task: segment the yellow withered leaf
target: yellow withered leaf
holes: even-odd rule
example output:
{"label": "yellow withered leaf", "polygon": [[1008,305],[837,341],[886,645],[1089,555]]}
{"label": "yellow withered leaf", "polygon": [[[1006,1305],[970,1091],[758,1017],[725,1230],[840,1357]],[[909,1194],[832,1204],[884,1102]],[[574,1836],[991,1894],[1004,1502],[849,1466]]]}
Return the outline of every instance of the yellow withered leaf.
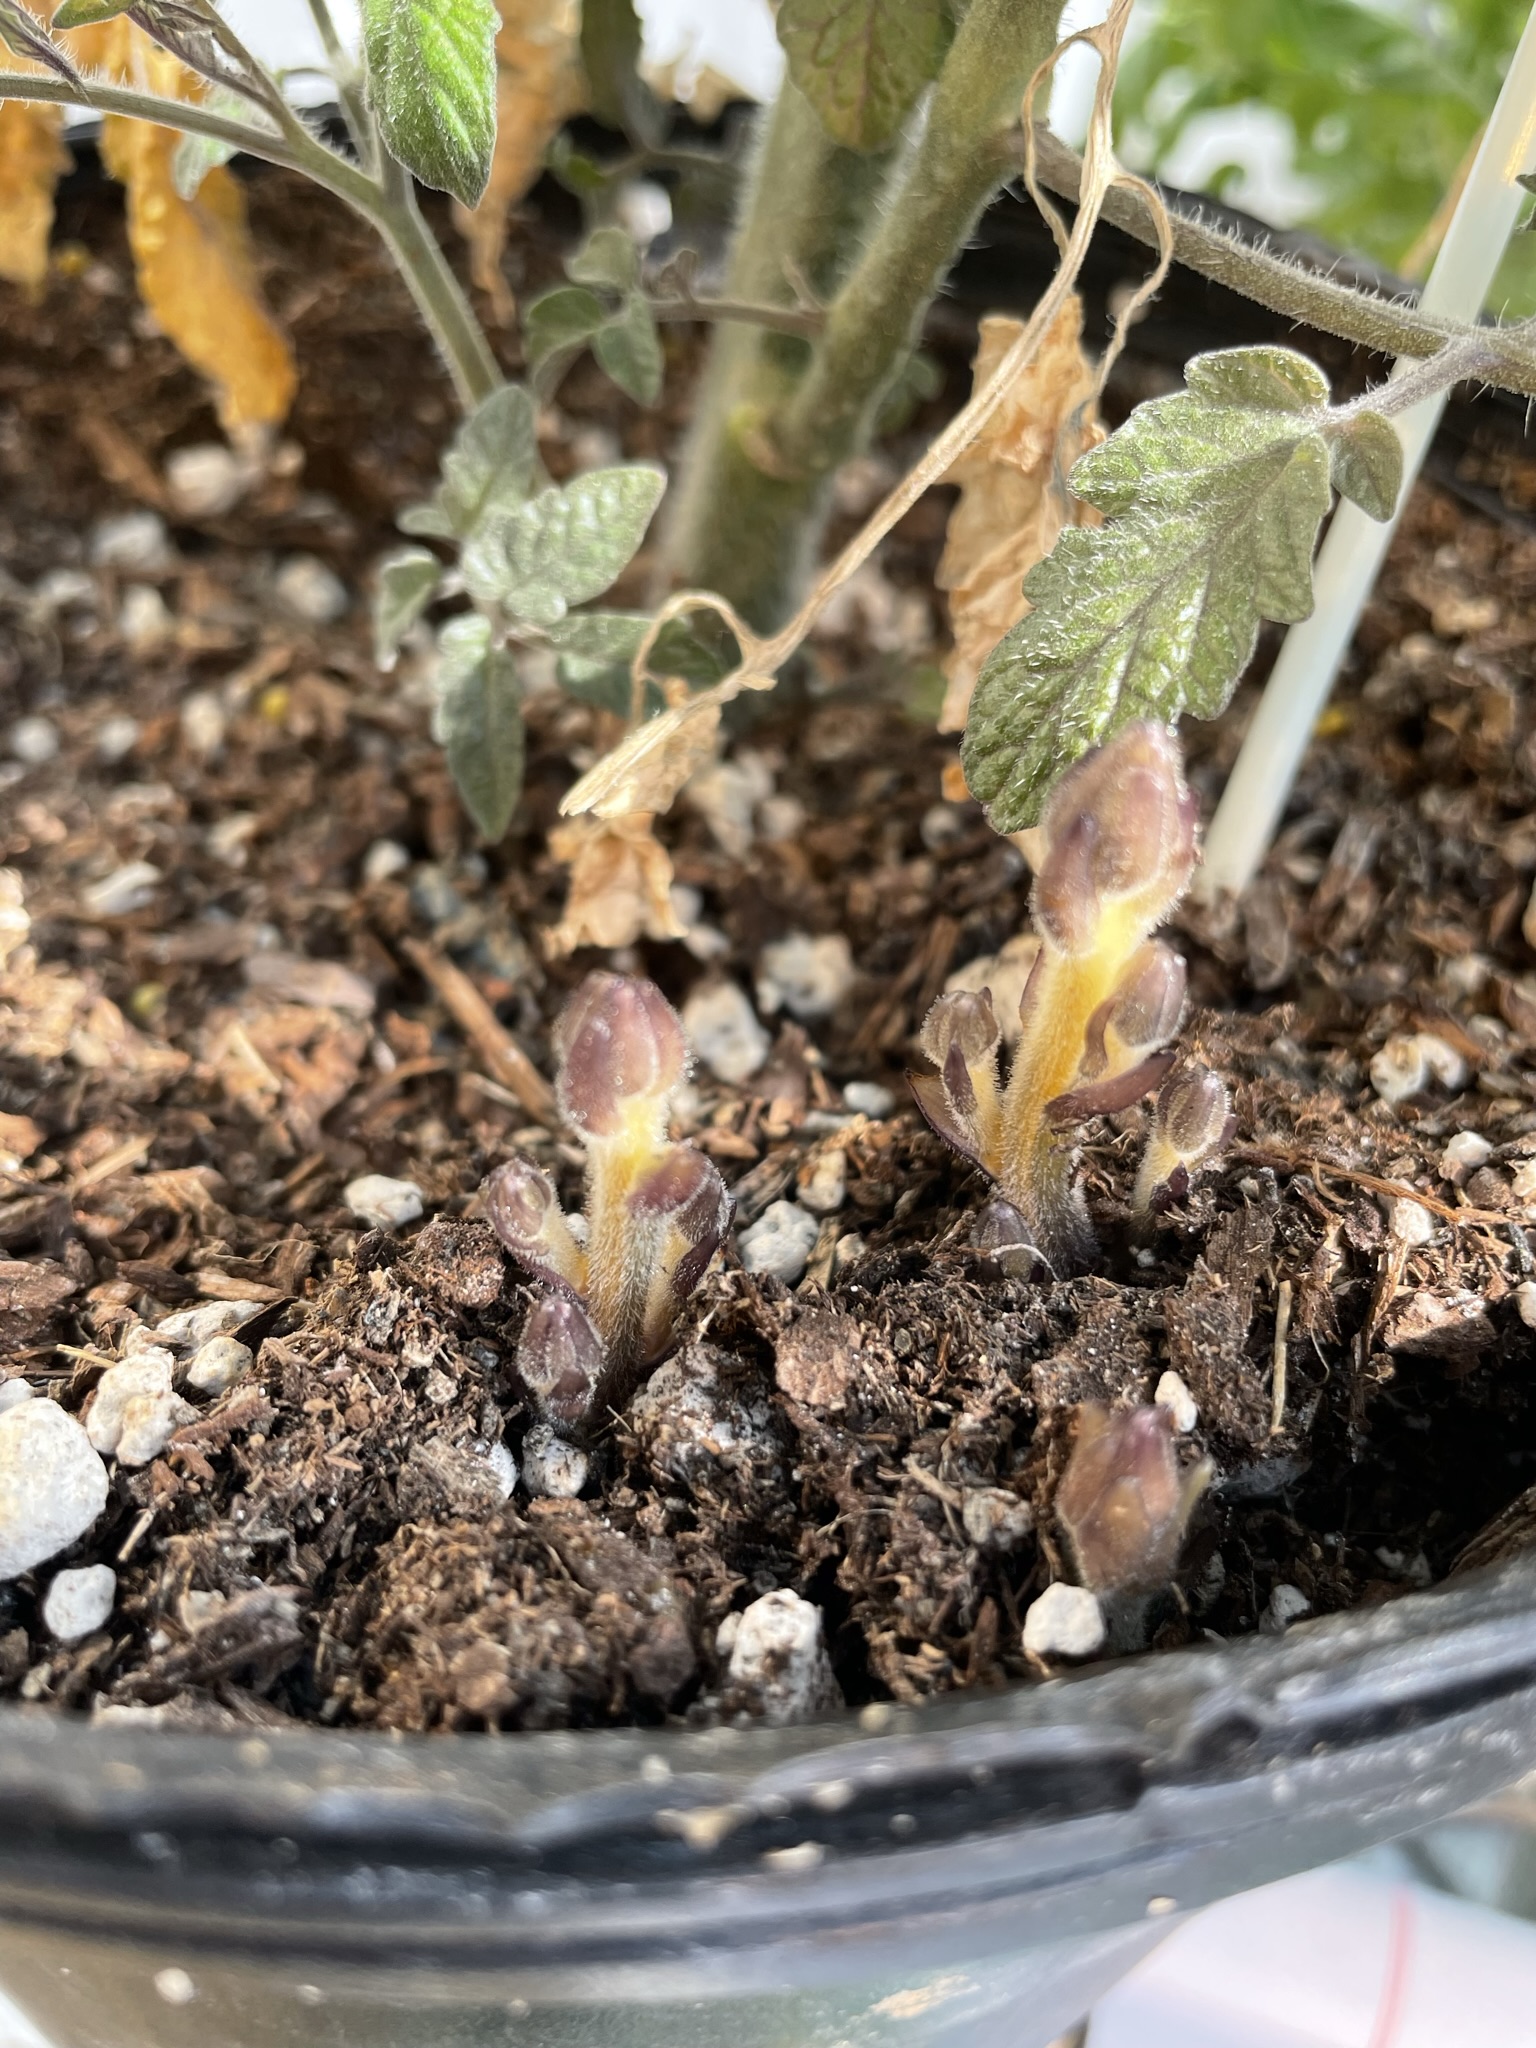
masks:
{"label": "yellow withered leaf", "polygon": [[497,137],[489,180],[480,202],[472,211],[456,204],[455,221],[469,243],[473,281],[490,296],[497,321],[510,324],[516,309],[500,267],[510,209],[522,198],[538,176],[548,146],[567,117],[584,103],[584,81],[579,57],[580,0],[497,0],[501,23],[496,40],[497,70]]}
{"label": "yellow withered leaf", "polygon": [[33,293],[39,291],[47,275],[49,238],[54,214],[53,197],[56,180],[71,161],[59,138],[64,116],[61,107],[9,100],[0,103],[0,277]]}
{"label": "yellow withered leaf", "polygon": [[652,834],[652,814],[645,812],[610,818],[576,817],[552,829],[548,843],[556,858],[572,867],[564,917],[548,934],[549,951],[557,956],[587,944],[607,948],[630,945],[643,935],[660,940],[680,938],[684,933],[671,902],[672,866],[668,854]]}
{"label": "yellow withered leaf", "polygon": [[[952,467],[946,480],[961,485],[935,581],[949,592],[954,646],[944,665],[947,689],[939,720],[940,731],[963,731],[977,674],[992,649],[1030,609],[1021,589],[1026,572],[1051,551],[1064,525],[1098,525],[1101,514],[1069,493],[1064,480],[1079,456],[1106,438],[1091,402],[1095,377],[1081,347],[1081,304],[1074,294],[1063,306],[1037,351],[978,439]],[[980,390],[1022,330],[1023,322],[995,314],[982,320],[973,387]]]}
{"label": "yellow withered leaf", "polygon": [[[241,187],[226,167],[212,168],[190,201],[178,194],[172,169],[180,138],[172,129],[113,115],[103,121],[101,147],[105,168],[126,187],[128,231],[141,299],[179,351],[213,386],[221,423],[228,433],[279,424],[291,405],[298,378],[290,346],[259,294]],[[196,101],[205,93],[203,82],[121,16],[69,38],[73,55],[107,74],[169,97]]]}

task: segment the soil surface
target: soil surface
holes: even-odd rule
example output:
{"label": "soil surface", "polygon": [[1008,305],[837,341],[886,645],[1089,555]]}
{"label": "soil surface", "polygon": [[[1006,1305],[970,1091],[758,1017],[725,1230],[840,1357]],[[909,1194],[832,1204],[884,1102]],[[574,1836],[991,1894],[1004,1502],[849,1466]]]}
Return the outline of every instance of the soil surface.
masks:
{"label": "soil surface", "polygon": [[[1082,1158],[1104,1269],[1071,1282],[1010,1281],[966,1242],[980,1182],[921,1125],[901,1084],[923,1014],[950,974],[1025,929],[1028,876],[1021,854],[943,790],[955,747],[930,729],[945,622],[931,582],[950,496],[930,493],[812,649],[800,691],[744,736],[756,792],[745,808],[686,799],[663,825],[693,932],[631,958],[678,1002],[709,976],[754,988],[765,946],[796,932],[847,941],[831,1012],[772,1017],[768,1064],[740,1087],[698,1071],[680,1121],[732,1183],[741,1228],[786,1194],[845,1183],[797,1286],[747,1276],[731,1248],[689,1306],[678,1352],[598,1443],[582,1499],[506,1497],[484,1446],[521,1453],[529,1422],[510,1364],[528,1293],[476,1211],[483,1175],[522,1150],[577,1196],[580,1151],[532,1109],[519,1052],[550,1073],[549,1022],[597,953],[551,954],[566,878],[545,844],[561,792],[614,736],[598,712],[535,695],[527,794],[505,843],[478,849],[429,734],[430,688],[419,654],[382,677],[369,656],[367,586],[397,508],[425,491],[453,410],[445,383],[364,231],[307,187],[264,175],[251,190],[268,291],[295,337],[304,379],[276,472],[218,517],[177,512],[166,458],[217,437],[203,392],[136,308],[116,198],[83,185],[65,200],[63,262],[39,305],[7,295],[0,385],[1,851],[31,924],[0,974],[0,1372],[77,1412],[142,1324],[231,1300],[254,1367],[224,1394],[197,1393],[161,1456],[113,1468],[108,1509],[76,1549],[0,1588],[0,1697],[233,1726],[299,1719],[400,1728],[537,1727],[761,1712],[731,1681],[720,1624],[774,1587],[818,1604],[838,1686],[849,1705],[1042,1676],[1020,1646],[1023,1609],[1065,1567],[1051,1507],[1080,1400],[1144,1398],[1171,1367],[1199,1406],[1182,1455],[1215,1461],[1174,1587],[1146,1619],[1158,1647],[1388,1599],[1521,1541],[1536,1464],[1532,1387],[1536,1198],[1536,960],[1522,929],[1536,865],[1536,545],[1520,512],[1487,517],[1435,487],[1418,490],[1265,874],[1240,907],[1176,918],[1194,995],[1183,1043],[1230,1081],[1239,1135],[1144,1243],[1128,1224],[1142,1112],[1091,1126]],[[665,404],[644,415],[583,364],[543,421],[550,471],[678,450],[698,335],[671,329]],[[106,1625],[61,1643],[41,1615],[56,1570],[100,1562],[118,1574]],[[415,1182],[426,1216],[395,1234],[362,1227],[342,1191],[364,1173]],[[1189,729],[1193,779],[1209,799],[1236,750],[1252,687],[1218,726]],[[1370,1078],[1389,1039],[1432,1039],[1422,1090],[1392,1104]],[[840,518],[849,525],[930,422],[846,478]],[[1487,499],[1529,504],[1536,467],[1512,455],[1474,479]],[[509,257],[516,288],[554,275],[556,250],[525,234]],[[317,563],[341,581],[344,609],[323,618]]]}

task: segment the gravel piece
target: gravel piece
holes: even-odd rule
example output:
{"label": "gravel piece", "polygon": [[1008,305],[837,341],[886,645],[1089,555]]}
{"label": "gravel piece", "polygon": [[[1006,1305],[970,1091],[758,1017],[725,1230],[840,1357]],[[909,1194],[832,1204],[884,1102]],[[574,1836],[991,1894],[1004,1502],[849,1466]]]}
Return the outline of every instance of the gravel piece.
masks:
{"label": "gravel piece", "polygon": [[830,1015],[853,984],[855,973],[848,941],[841,933],[815,937],[798,932],[765,947],[760,957],[757,993],[759,1010],[770,1015],[786,1007],[798,1020],[807,1021]]}
{"label": "gravel piece", "polygon": [[483,1462],[489,1469],[502,1499],[510,1498],[518,1482],[518,1465],[511,1451],[500,1441],[489,1442],[482,1439],[472,1439],[468,1447],[472,1454]]}
{"label": "gravel piece", "polygon": [[588,1481],[589,1461],[585,1451],[558,1436],[548,1424],[538,1422],[524,1437],[522,1474],[529,1493],[534,1497],[575,1498]]}
{"label": "gravel piece", "polygon": [[1059,1581],[1052,1584],[1031,1603],[1025,1614],[1022,1639],[1025,1653],[1042,1659],[1059,1658],[1081,1659],[1093,1656],[1103,1647],[1106,1637],[1105,1621],[1096,1596],[1087,1589]]}
{"label": "gravel piece", "polygon": [[228,725],[228,713],[219,695],[211,690],[194,690],[181,700],[179,712],[180,731],[184,746],[198,761],[208,761],[220,751],[226,737]]}
{"label": "gravel piece", "polygon": [[373,1015],[377,998],[373,986],[361,975],[340,961],[310,958],[278,948],[248,955],[243,965],[247,985],[277,999],[320,1009],[334,1009],[365,1017]]}
{"label": "gravel piece", "polygon": [[723,980],[696,986],[682,1007],[681,1019],[688,1038],[701,1061],[718,1080],[737,1086],[759,1071],[766,1059],[772,1042],[759,1020],[747,995],[734,981]]}
{"label": "gravel piece", "polygon": [[1527,1327],[1536,1329],[1536,1281],[1526,1281],[1519,1284],[1514,1291],[1514,1298],[1517,1312],[1521,1320]]}
{"label": "gravel piece", "polygon": [[24,1378],[9,1378],[0,1383],[0,1414],[7,1412],[24,1402],[34,1398],[34,1390]]}
{"label": "gravel piece", "polygon": [[155,1325],[152,1333],[154,1340],[178,1350],[197,1350],[214,1338],[227,1334],[259,1313],[264,1304],[253,1300],[216,1300],[173,1313]]}
{"label": "gravel piece", "polygon": [[1516,1166],[1511,1178],[1511,1190],[1515,1198],[1528,1213],[1536,1203],[1536,1161],[1526,1160]]}
{"label": "gravel piece", "polygon": [[34,603],[47,612],[96,606],[100,593],[96,579],[86,571],[78,568],[61,566],[44,573],[32,586],[31,596]]}
{"label": "gravel piece", "polygon": [[116,1597],[117,1581],[115,1572],[105,1564],[61,1570],[52,1580],[42,1605],[42,1619],[50,1634],[59,1641],[72,1642],[93,1633],[104,1625],[111,1613]]}
{"label": "gravel piece", "polygon": [[164,475],[174,510],[185,519],[218,518],[232,510],[246,492],[255,475],[252,465],[223,443],[201,443],[173,450],[164,463]]}
{"label": "gravel piece", "polygon": [[172,1359],[168,1351],[148,1351],[107,1367],[84,1414],[85,1430],[92,1448],[103,1456],[115,1456],[123,1466],[137,1467],[151,1462],[165,1447],[176,1428],[195,1417],[196,1411],[172,1391]]}
{"label": "gravel piece", "polygon": [[738,1236],[738,1246],[743,1266],[748,1273],[776,1278],[790,1284],[801,1278],[819,1234],[819,1221],[797,1203],[781,1200],[770,1203],[756,1222]]}
{"label": "gravel piece", "polygon": [[346,587],[326,564],[313,555],[300,554],[289,557],[280,567],[274,576],[273,589],[278,601],[293,615],[304,622],[317,625],[333,624],[347,613],[350,601]]}
{"label": "gravel piece", "polygon": [[1176,1372],[1169,1370],[1160,1375],[1154,1394],[1154,1403],[1168,1410],[1177,1434],[1187,1434],[1195,1428],[1199,1418],[1198,1406],[1186,1383]]}
{"label": "gravel piece", "polygon": [[420,1218],[424,1212],[423,1190],[414,1182],[371,1173],[348,1182],[343,1196],[350,1211],[371,1227],[391,1230],[400,1228]]}
{"label": "gravel piece", "polygon": [[40,766],[55,759],[60,750],[60,736],[53,722],[42,715],[30,715],[17,720],[10,728],[7,739],[8,751],[13,758],[27,766]]}
{"label": "gravel piece", "polygon": [[729,1705],[738,1711],[755,1711],[768,1726],[789,1726],[845,1705],[823,1642],[821,1609],[789,1589],[778,1589],[759,1598],[742,1611],[731,1639],[727,1676]]}
{"label": "gravel piece", "polygon": [[91,1527],[105,1507],[109,1491],[107,1471],[79,1421],[48,1398],[34,1398],[0,1414],[0,1581],[14,1578],[70,1546]]}
{"label": "gravel piece", "polygon": [[166,569],[171,564],[172,552],[165,523],[156,512],[145,509],[100,519],[93,528],[88,553],[93,566],[127,573],[152,574]]}
{"label": "gravel piece", "polygon": [[896,1097],[893,1091],[878,1083],[854,1080],[843,1088],[843,1099],[849,1109],[877,1121],[889,1117],[896,1108]]}
{"label": "gravel piece", "polygon": [[1468,1130],[1454,1134],[1447,1142],[1440,1157],[1439,1168],[1442,1177],[1458,1185],[1472,1172],[1486,1163],[1492,1156],[1494,1148],[1490,1142],[1479,1133]]}
{"label": "gravel piece", "polygon": [[1291,1624],[1311,1612],[1313,1603],[1298,1587],[1287,1583],[1278,1583],[1273,1588],[1259,1625],[1262,1632],[1273,1634],[1283,1633]]}
{"label": "gravel piece", "polygon": [[800,1184],[798,1190],[800,1202],[817,1216],[833,1215],[842,1207],[846,1197],[847,1156],[842,1150],[831,1150],[816,1159],[810,1172]]}
{"label": "gravel piece", "polygon": [[91,917],[112,917],[130,914],[147,906],[153,899],[156,889],[163,878],[161,870],[152,863],[140,860],[127,863],[81,892],[82,909]]}
{"label": "gravel piece", "polygon": [[186,1384],[200,1392],[215,1396],[225,1393],[241,1379],[254,1363],[254,1354],[250,1348],[226,1334],[211,1338],[197,1349],[186,1370]]}

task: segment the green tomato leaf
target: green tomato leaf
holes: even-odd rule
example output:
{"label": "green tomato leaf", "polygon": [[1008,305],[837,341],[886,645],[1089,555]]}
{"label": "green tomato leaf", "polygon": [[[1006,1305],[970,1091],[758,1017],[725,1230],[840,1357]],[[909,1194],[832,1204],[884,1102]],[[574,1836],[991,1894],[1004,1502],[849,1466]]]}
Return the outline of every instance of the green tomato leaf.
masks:
{"label": "green tomato leaf", "polygon": [[781,0],[776,27],[793,82],[808,99],[833,138],[851,149],[868,151],[882,147],[894,137],[926,84],[938,74],[951,26],[942,0]]}
{"label": "green tomato leaf", "polygon": [[490,622],[473,612],[449,621],[438,636],[437,700],[433,735],[444,749],[452,776],[468,811],[485,840],[494,844],[506,834],[523,782],[525,742],[515,661],[509,650],[493,645]]}
{"label": "green tomato leaf", "polygon": [[134,0],[64,0],[64,4],[57,8],[52,17],[51,28],[59,32],[99,24],[125,13]]}
{"label": "green tomato leaf", "polygon": [[[78,88],[82,82],[65,52],[54,42],[43,25],[20,0],[0,0],[0,40],[16,55],[40,64]],[[112,13],[122,11],[113,7]]]}
{"label": "green tomato leaf", "polygon": [[530,378],[540,392],[547,396],[572,355],[591,340],[609,317],[603,302],[591,290],[580,286],[557,287],[528,303],[523,316],[523,345]]}
{"label": "green tomato leaf", "polygon": [[442,566],[437,557],[422,548],[401,548],[380,563],[374,607],[375,662],[386,673],[394,667],[401,639],[436,595],[442,580]]}
{"label": "green tomato leaf", "polygon": [[1403,446],[1392,424],[1380,414],[1367,411],[1349,418],[1330,433],[1331,478],[1334,488],[1380,522],[1391,518],[1403,483]]}
{"label": "green tomato leaf", "polygon": [[563,621],[570,606],[598,596],[610,586],[638,549],[665,487],[665,476],[658,468],[636,464],[596,470],[543,493],[518,508],[486,523],[465,546],[461,563],[466,585],[477,602],[498,605],[515,617],[547,629]]}
{"label": "green tomato leaf", "polygon": [[528,391],[519,385],[505,385],[492,392],[458,427],[444,455],[440,484],[429,502],[405,509],[397,523],[407,534],[466,540],[483,522],[526,501],[535,477],[538,464],[535,409]]}
{"label": "green tomato leaf", "polygon": [[[558,652],[557,673],[561,686],[576,698],[627,717],[632,706],[632,662],[651,620],[643,613],[577,612],[547,629],[547,636]],[[738,665],[741,649],[713,613],[703,613],[674,618],[662,627],[649,660],[655,675],[678,677],[694,688],[709,687]],[[649,717],[664,706],[661,691],[648,683],[641,715]],[[710,629],[716,625],[722,629],[719,639]]]}
{"label": "green tomato leaf", "polygon": [[496,65],[494,45],[500,18],[493,0],[361,0],[367,93],[385,142],[394,157],[425,184],[448,191],[469,208],[478,203],[488,179],[496,135]]}
{"label": "green tomato leaf", "polygon": [[598,227],[582,247],[569,258],[564,266],[568,277],[578,284],[610,288],[621,293],[629,292],[639,282],[639,255],[633,240],[624,230],[613,226]]}
{"label": "green tomato leaf", "polygon": [[[1197,358],[1186,392],[1141,406],[1110,440],[1081,460],[1071,474],[1072,491],[1112,516],[1099,528],[1068,528],[1023,584],[1033,609],[997,646],[979,676],[962,750],[967,781],[1000,832],[1035,823],[1049,788],[1078,756],[1135,717],[1171,722],[1187,709],[1207,718],[1222,710],[1252,652],[1261,618],[1291,623],[1311,612],[1311,554],[1331,497],[1326,387],[1313,367]],[[1287,350],[1232,351],[1237,358],[1286,357]]]}
{"label": "green tomato leaf", "polygon": [[629,294],[621,311],[603,326],[594,338],[593,351],[598,363],[619,387],[643,406],[653,405],[661,394],[664,364],[662,348],[657,328],[644,295],[637,291]]}

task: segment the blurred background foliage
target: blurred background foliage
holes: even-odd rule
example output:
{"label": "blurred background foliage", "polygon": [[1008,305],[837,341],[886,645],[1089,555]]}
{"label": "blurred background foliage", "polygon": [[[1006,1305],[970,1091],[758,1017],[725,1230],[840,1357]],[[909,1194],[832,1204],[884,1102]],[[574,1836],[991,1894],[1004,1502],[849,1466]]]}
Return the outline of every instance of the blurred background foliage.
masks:
{"label": "blurred background foliage", "polygon": [[[1391,6],[1356,0],[1157,0],[1123,62],[1115,102],[1121,152],[1128,165],[1179,181],[1174,166],[1202,125],[1225,114],[1215,133],[1232,137],[1232,157],[1202,167],[1201,188],[1234,204],[1254,203],[1237,145],[1243,129],[1231,116],[1268,108],[1288,122],[1294,137],[1292,219],[1412,280],[1422,278],[1434,256],[1442,211],[1467,167],[1527,14],[1531,0],[1402,0]],[[1536,312],[1536,233],[1515,236],[1490,298],[1489,310],[1506,317]]]}

